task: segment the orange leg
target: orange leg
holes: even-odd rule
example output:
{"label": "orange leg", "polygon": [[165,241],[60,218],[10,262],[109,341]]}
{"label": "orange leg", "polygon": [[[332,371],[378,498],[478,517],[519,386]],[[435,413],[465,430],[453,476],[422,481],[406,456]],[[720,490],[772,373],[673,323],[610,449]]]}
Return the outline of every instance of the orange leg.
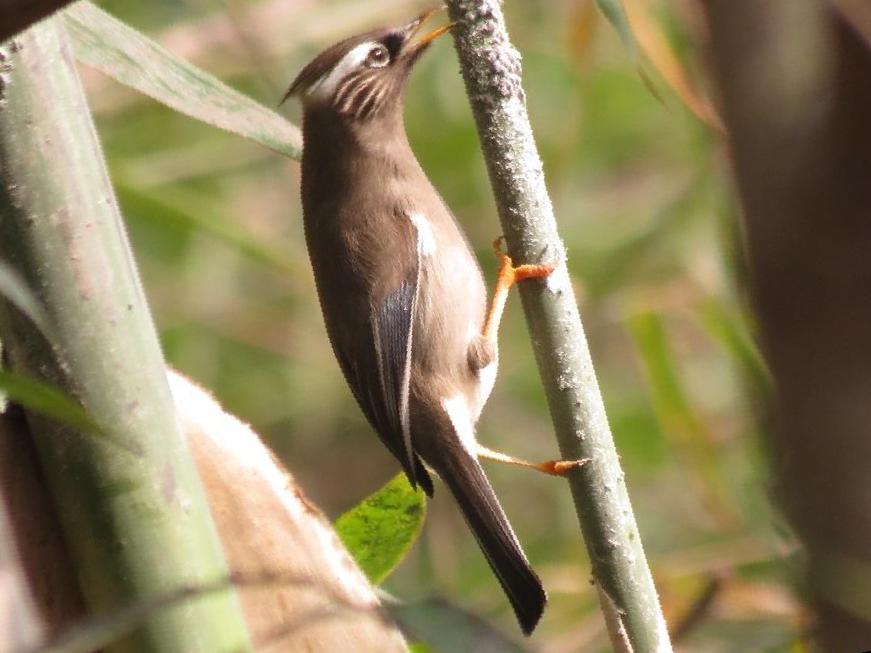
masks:
{"label": "orange leg", "polygon": [[478,457],[483,459],[530,468],[554,476],[565,476],[573,469],[580,467],[589,462],[589,459],[571,460],[572,461],[560,460],[551,460],[538,463],[531,462],[492,450],[478,443]]}
{"label": "orange leg", "polygon": [[[495,291],[483,326],[483,336],[493,343],[495,349],[498,329],[506,304],[509,291],[515,283],[524,279],[547,277],[554,270],[554,266],[549,264],[528,264],[514,267],[512,260],[501,248],[502,236],[493,241],[493,247],[499,262],[499,267]],[[478,457],[490,460],[526,467],[554,476],[565,476],[570,470],[589,462],[585,459],[572,461],[553,460],[537,463],[531,462],[492,450],[478,443]]]}
{"label": "orange leg", "polygon": [[499,325],[505,308],[509,291],[515,283],[524,279],[537,278],[545,278],[554,270],[554,266],[549,264],[528,264],[514,267],[512,260],[501,248],[502,236],[493,241],[493,247],[499,262],[499,267],[495,291],[484,323],[483,332],[484,337],[495,344]]}

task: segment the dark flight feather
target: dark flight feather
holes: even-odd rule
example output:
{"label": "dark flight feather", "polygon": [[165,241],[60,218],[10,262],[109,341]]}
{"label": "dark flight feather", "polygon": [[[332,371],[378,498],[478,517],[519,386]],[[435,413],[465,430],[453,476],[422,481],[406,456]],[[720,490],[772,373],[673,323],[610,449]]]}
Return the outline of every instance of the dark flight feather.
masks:
{"label": "dark flight feather", "polygon": [[337,358],[354,396],[372,426],[388,449],[400,463],[412,486],[421,486],[428,496],[434,495],[431,477],[412,448],[408,411],[408,402],[413,326],[415,318],[419,276],[419,266],[410,272],[409,277],[370,311],[368,331],[361,333],[353,354],[336,346]]}
{"label": "dark flight feather", "polygon": [[400,433],[401,447],[397,447],[406,457],[407,466],[412,472],[410,480],[414,486],[416,482],[412,460],[414,454],[411,440],[408,401],[413,330],[416,308],[420,266],[418,264],[410,280],[405,281],[384,299],[380,306],[373,308],[372,315],[373,336],[385,410],[390,423],[390,433]]}
{"label": "dark flight feather", "polygon": [[482,551],[508,597],[523,632],[528,635],[533,631],[541,616],[547,601],[547,596],[540,580],[531,567],[486,476],[477,460],[454,443],[442,448],[436,468],[454,496]]}

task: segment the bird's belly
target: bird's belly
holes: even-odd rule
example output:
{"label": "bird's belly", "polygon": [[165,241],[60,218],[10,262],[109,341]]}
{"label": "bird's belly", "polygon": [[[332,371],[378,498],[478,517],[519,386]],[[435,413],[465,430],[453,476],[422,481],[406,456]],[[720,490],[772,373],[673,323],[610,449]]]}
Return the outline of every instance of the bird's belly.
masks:
{"label": "bird's belly", "polygon": [[465,403],[473,422],[477,420],[495,382],[498,361],[495,357],[488,365],[479,370],[471,367],[469,354],[470,346],[482,333],[486,307],[486,289],[477,263],[463,241],[458,246],[440,247],[442,243],[436,238],[437,249],[432,257],[424,258],[419,310],[414,341],[415,366],[424,382],[442,387],[443,396],[450,396]]}

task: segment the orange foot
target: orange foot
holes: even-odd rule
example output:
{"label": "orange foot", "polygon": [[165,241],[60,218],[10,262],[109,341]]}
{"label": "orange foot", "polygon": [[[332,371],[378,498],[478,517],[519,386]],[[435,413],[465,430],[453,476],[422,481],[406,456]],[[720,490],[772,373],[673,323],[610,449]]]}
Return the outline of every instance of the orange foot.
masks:
{"label": "orange foot", "polygon": [[565,476],[572,470],[580,467],[589,462],[589,459],[571,460],[553,460],[542,462],[532,462],[493,450],[478,443],[477,448],[478,457],[480,458],[502,463],[525,467],[553,476]]}
{"label": "orange foot", "polygon": [[518,281],[533,278],[545,278],[551,274],[554,270],[555,266],[551,264],[525,264],[518,266],[514,266],[511,257],[503,251],[501,246],[505,236],[499,236],[493,243],[493,248],[496,255],[499,260],[499,267],[497,283],[497,287],[509,288]]}

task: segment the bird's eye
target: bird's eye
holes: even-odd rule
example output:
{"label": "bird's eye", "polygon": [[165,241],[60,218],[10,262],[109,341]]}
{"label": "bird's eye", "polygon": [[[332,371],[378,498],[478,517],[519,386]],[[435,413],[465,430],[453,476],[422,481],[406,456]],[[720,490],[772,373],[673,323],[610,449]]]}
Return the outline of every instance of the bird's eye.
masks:
{"label": "bird's eye", "polygon": [[384,46],[379,45],[374,47],[369,51],[366,62],[369,67],[378,68],[386,66],[389,62],[390,56],[387,50]]}

